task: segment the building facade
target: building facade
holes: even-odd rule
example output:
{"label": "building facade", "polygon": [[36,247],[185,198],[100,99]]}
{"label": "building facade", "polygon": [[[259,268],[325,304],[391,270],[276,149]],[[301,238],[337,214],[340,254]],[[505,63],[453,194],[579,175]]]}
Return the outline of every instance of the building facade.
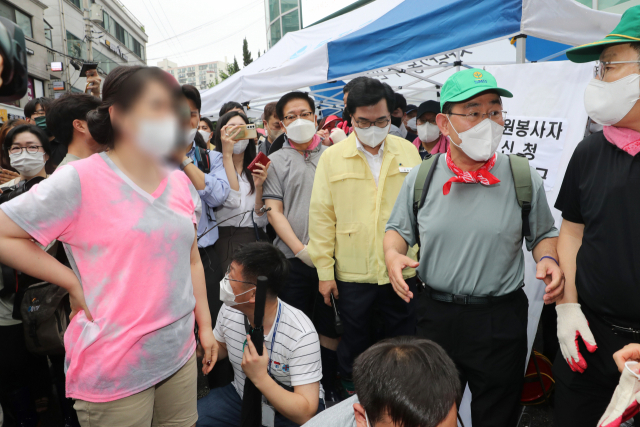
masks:
{"label": "building facade", "polygon": [[[40,0],[48,7],[44,13],[44,20],[52,25],[50,31],[54,50],[72,56],[56,60],[65,62],[61,78],[55,85],[55,93],[76,92],[84,92],[86,87],[86,78],[79,78],[79,68],[83,62],[88,62],[89,56],[83,10],[85,1],[91,11],[90,15],[93,62],[98,63],[98,70],[103,80],[110,71],[120,65],[146,65],[146,46],[148,39],[143,26],[127,8],[119,0]],[[63,89],[60,81],[65,85]]]}
{"label": "building facade", "polygon": [[269,49],[276,44],[285,34],[291,31],[296,31],[302,29],[302,23],[301,0],[265,0],[265,12],[267,35],[267,45]]}
{"label": "building facade", "polygon": [[183,66],[179,66],[175,63],[166,59],[156,63],[158,67],[168,72],[176,78],[180,84],[189,84],[194,86],[201,90],[207,89],[212,83],[216,84],[223,80],[220,77],[220,72],[226,70],[227,64],[225,56],[225,61],[217,61]]}
{"label": "building facade", "polygon": [[37,97],[48,97],[53,95],[50,85],[51,80],[60,79],[61,73],[51,72],[50,63],[55,60],[51,35],[51,25],[45,21],[44,16],[47,5],[37,0],[0,0],[0,16],[4,17],[17,24],[22,30],[25,36],[28,68],[28,88],[27,95],[20,100],[5,104],[0,103],[0,122],[13,118],[24,118],[23,109],[28,101]]}

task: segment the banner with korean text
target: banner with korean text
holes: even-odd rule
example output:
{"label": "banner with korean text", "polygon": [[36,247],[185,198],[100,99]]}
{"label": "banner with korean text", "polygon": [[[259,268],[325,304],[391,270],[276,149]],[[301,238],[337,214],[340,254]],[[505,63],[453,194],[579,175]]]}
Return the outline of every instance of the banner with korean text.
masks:
{"label": "banner with korean text", "polygon": [[[576,64],[565,61],[496,66],[488,66],[484,68],[495,76],[499,86],[513,92],[514,98],[502,98],[503,109],[507,111],[504,133],[498,151],[507,154],[524,154],[529,160],[531,165],[543,178],[547,199],[556,223],[556,227],[560,229],[562,219],[560,212],[553,208],[560,189],[565,171],[572,154],[578,143],[584,138],[587,118],[583,103],[583,95],[587,84],[593,76],[593,64]],[[544,283],[535,279],[536,263],[523,245],[525,252],[525,292],[529,300],[528,335],[529,351],[532,347],[543,306]],[[467,386],[460,408],[460,415],[466,427],[471,426],[470,402],[472,397]]]}

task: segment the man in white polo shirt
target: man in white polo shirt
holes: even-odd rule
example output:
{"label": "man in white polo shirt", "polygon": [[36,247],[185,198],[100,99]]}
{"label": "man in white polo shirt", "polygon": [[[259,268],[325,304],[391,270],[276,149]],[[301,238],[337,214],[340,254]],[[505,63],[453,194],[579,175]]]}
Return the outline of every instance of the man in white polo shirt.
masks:
{"label": "man in white polo shirt", "polygon": [[[228,357],[234,369],[234,380],[232,384],[212,390],[206,397],[198,401],[198,426],[217,427],[236,427],[240,422],[243,393],[247,376],[260,391],[272,409],[263,407],[263,424],[279,427],[297,426],[303,424],[325,406],[319,402],[323,399],[323,391],[320,386],[322,375],[319,338],[309,318],[301,311],[281,301],[277,296],[286,281],[289,265],[283,253],[271,244],[258,242],[246,245],[236,252],[221,286],[220,296],[225,305],[219,312],[214,331],[219,347],[218,360]],[[247,328],[254,325],[256,285],[258,276],[269,277],[263,324],[264,330],[270,332],[264,337],[265,348],[262,356],[257,357],[252,342],[247,340]]]}

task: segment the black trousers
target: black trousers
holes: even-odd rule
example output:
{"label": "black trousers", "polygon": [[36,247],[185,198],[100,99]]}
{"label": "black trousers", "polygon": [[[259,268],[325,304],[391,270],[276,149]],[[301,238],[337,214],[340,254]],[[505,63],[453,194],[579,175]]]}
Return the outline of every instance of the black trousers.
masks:
{"label": "black trousers", "polygon": [[[213,327],[215,325],[219,310],[222,306],[220,299],[220,283],[226,272],[226,268],[223,268],[220,261],[220,257],[215,248],[215,245],[204,248],[199,248],[200,255],[204,268],[208,303]],[[233,382],[233,369],[228,358],[216,362],[211,372],[207,376],[210,389],[224,386]]]}
{"label": "black trousers", "polygon": [[[553,425],[567,427],[595,427],[606,409],[619,382],[620,374],[612,357],[613,353],[634,341],[629,337],[617,335],[613,332],[609,323],[599,315],[590,310],[584,303],[580,301],[582,310],[588,322],[598,347],[594,353],[589,353],[580,337],[578,340],[579,350],[587,363],[587,367],[583,373],[573,372],[564,359],[561,352],[558,352],[553,369],[554,377],[556,381],[555,404],[555,421]],[[640,425],[640,416],[635,416],[636,425]],[[621,322],[615,322],[619,326],[632,326]]]}
{"label": "black trousers", "polygon": [[319,292],[319,281],[316,269],[308,266],[300,260],[296,258],[288,259],[290,267],[289,277],[285,286],[280,292],[278,296],[281,300],[294,307],[302,311],[310,318],[314,325],[318,334],[331,338],[338,338],[335,328],[333,309],[325,304],[322,296]]}
{"label": "black trousers", "polygon": [[[377,323],[373,320],[381,320],[384,326],[384,330],[379,338],[387,338],[406,335],[415,335],[416,324],[415,303],[414,299],[409,303],[404,302],[395,292],[391,284],[382,285],[367,283],[354,283],[337,281],[339,297],[336,301],[344,328],[344,333],[337,350],[338,356],[339,370],[343,378],[351,378],[353,361],[369,347],[375,343],[376,334],[371,327]],[[406,280],[412,292],[416,293],[416,277]],[[381,319],[373,319],[377,313]]]}
{"label": "black trousers", "polygon": [[527,346],[528,300],[523,290],[519,289],[513,298],[503,302],[484,305],[460,305],[435,301],[422,292],[418,294],[418,317],[417,334],[440,344],[456,364],[463,389],[468,384],[472,395],[471,410],[473,427],[516,427],[518,420],[518,411],[524,376]]}

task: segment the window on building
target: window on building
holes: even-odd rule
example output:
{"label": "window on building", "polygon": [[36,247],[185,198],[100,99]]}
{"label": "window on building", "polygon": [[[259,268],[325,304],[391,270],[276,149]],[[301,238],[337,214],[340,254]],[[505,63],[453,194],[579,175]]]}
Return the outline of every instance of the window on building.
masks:
{"label": "window on building", "polygon": [[82,39],[77,37],[68,31],[66,31],[67,41],[67,51],[68,55],[85,60],[87,59],[87,55],[85,44]]}
{"label": "window on building", "polygon": [[283,14],[288,11],[297,7],[298,7],[298,0],[280,0],[281,6],[281,13],[283,13]]}
{"label": "window on building", "polygon": [[281,36],[280,20],[278,19],[271,25],[270,30],[270,44],[271,48],[273,46],[281,39],[282,35]]}
{"label": "window on building", "polygon": [[270,22],[277,18],[278,17],[280,13],[279,4],[279,0],[269,0],[269,20]]}
{"label": "window on building", "polygon": [[12,5],[3,1],[0,1],[0,16],[6,18],[15,23],[23,30],[25,36],[33,38],[33,32],[32,28],[31,17],[17,9]]}
{"label": "window on building", "polygon": [[199,70],[205,70],[207,69],[207,65],[200,65],[199,68]]}
{"label": "window on building", "polygon": [[94,48],[93,51],[93,57],[94,61],[99,63],[99,68],[103,71],[108,74],[115,68],[120,65],[114,61]]}
{"label": "window on building", "polygon": [[77,7],[81,9],[82,8],[81,5],[81,0],[70,0],[72,4],[73,4]]}
{"label": "window on building", "polygon": [[16,17],[16,22],[19,27],[23,30],[25,36],[30,37],[28,38],[33,38],[33,33],[32,28],[31,17],[25,14],[18,10],[15,11]]}
{"label": "window on building", "polygon": [[287,14],[282,16],[282,36],[286,35],[287,33],[292,31],[296,31],[300,29],[299,22],[299,17],[298,13],[299,9],[296,9],[291,12]]}
{"label": "window on building", "polygon": [[53,49],[52,36],[52,28],[45,20],[45,28],[44,32],[45,38],[45,43],[49,48]]}

